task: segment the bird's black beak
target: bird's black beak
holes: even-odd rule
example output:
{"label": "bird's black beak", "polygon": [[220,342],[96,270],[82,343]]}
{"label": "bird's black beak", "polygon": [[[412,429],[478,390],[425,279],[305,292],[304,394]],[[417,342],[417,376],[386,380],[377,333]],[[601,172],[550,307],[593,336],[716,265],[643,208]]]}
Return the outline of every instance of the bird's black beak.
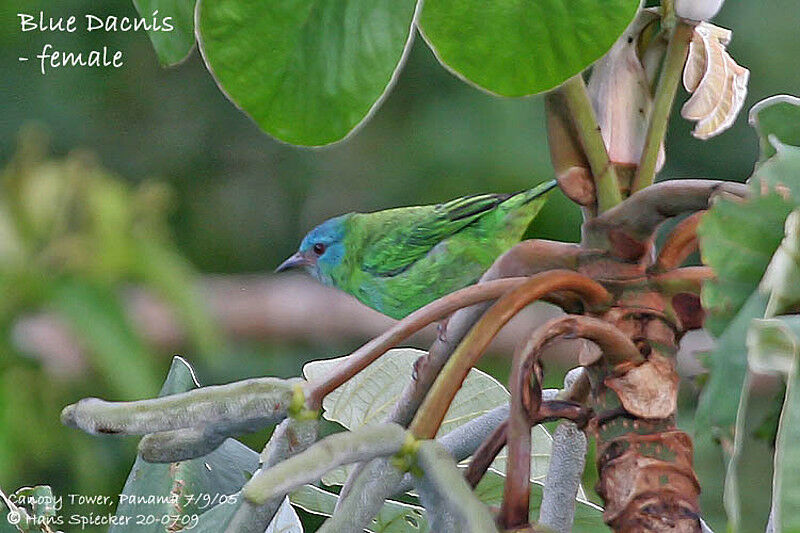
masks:
{"label": "bird's black beak", "polygon": [[298,252],[291,256],[278,266],[275,271],[277,273],[285,271],[290,269],[309,265],[310,261],[299,252]]}

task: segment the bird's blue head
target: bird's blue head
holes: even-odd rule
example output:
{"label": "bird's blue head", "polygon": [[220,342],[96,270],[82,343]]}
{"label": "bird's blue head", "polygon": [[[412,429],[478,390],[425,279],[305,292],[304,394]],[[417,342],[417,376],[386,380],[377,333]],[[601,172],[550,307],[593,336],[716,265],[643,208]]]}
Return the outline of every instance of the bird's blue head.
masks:
{"label": "bird's blue head", "polygon": [[334,275],[336,268],[342,264],[346,253],[344,242],[347,220],[350,215],[344,215],[327,220],[309,232],[303,239],[297,252],[281,264],[275,271],[279,272],[298,267],[303,267],[311,274],[326,285],[335,285]]}

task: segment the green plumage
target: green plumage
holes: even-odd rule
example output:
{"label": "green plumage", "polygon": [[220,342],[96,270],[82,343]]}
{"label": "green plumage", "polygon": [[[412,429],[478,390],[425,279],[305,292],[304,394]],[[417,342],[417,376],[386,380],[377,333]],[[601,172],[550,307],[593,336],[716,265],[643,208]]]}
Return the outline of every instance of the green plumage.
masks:
{"label": "green plumage", "polygon": [[367,305],[387,315],[398,319],[442,296],[476,282],[497,257],[519,242],[527,228],[544,203],[543,194],[555,187],[555,182],[548,182],[530,190],[511,195],[485,194],[463,197],[438,205],[399,208],[364,214],[352,213],[327,221],[308,234],[295,257],[302,256],[306,267],[319,279],[351,294]]}

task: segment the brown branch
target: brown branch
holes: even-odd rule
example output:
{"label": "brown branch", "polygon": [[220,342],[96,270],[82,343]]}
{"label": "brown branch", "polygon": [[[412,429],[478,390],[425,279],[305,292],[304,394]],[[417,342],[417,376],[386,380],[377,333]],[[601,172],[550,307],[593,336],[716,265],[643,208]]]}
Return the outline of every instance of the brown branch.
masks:
{"label": "brown branch", "polygon": [[500,514],[501,520],[505,527],[510,528],[524,526],[528,521],[528,512],[530,493],[530,482],[529,478],[531,445],[531,428],[539,424],[563,419],[568,420],[576,424],[577,428],[583,430],[588,424],[593,415],[593,411],[589,408],[575,403],[558,400],[548,400],[541,403],[538,411],[526,421],[521,415],[516,423],[519,427],[512,437],[512,428],[515,424],[510,416],[506,434],[509,440],[508,445],[507,475],[504,490],[503,503]]}
{"label": "brown branch", "polygon": [[602,306],[612,298],[609,292],[601,285],[589,278],[571,271],[557,270],[537,274],[513,291],[506,294],[494,304],[470,331],[454,352],[438,376],[411,424],[410,429],[417,438],[433,438],[437,431],[452,400],[467,374],[484,352],[489,343],[501,328],[520,310],[531,303],[555,291],[567,291],[577,294],[590,307]]}
{"label": "brown branch", "polygon": [[497,426],[493,432],[484,440],[475,452],[465,474],[466,481],[474,488],[476,487],[498,454],[506,444],[507,440],[508,419]]}
{"label": "brown branch", "polygon": [[560,420],[567,420],[576,424],[579,429],[585,428],[588,424],[593,415],[593,411],[588,407],[569,401],[557,400],[545,400],[541,404],[538,414],[532,420],[532,426],[542,423]]}
{"label": "brown branch", "polygon": [[387,351],[412,334],[432,323],[450,315],[459,309],[485,301],[495,299],[508,292],[521,286],[526,282],[526,278],[508,278],[474,285],[457,291],[441,298],[412,313],[381,335],[368,342],[349,356],[346,361],[336,367],[333,372],[325,376],[322,380],[311,382],[305,387],[307,407],[312,410],[318,410],[325,396],[350,379]]}
{"label": "brown branch", "polygon": [[[514,362],[516,366],[518,360],[530,370],[530,365],[536,361],[548,342],[558,337],[579,338],[594,342],[600,349],[599,357],[591,356],[592,352],[586,352],[580,356],[580,364],[586,366],[596,363],[601,356],[612,366],[624,363],[639,364],[645,360],[642,355],[627,335],[618,328],[603,320],[587,316],[568,315],[554,319],[543,325],[532,334],[515,357]],[[576,390],[570,394],[578,394],[578,390],[585,386],[584,381],[580,380],[575,384]]]}
{"label": "brown branch", "polygon": [[690,255],[698,250],[698,241],[696,231],[702,217],[706,211],[705,210],[694,213],[682,221],[671,231],[659,252],[658,256],[652,270],[660,272],[664,272],[679,267]]}
{"label": "brown branch", "polygon": [[660,292],[665,296],[668,296],[680,293],[700,294],[703,283],[715,277],[714,271],[710,267],[700,266],[694,266],[675,269],[649,278],[648,282],[652,288]]}
{"label": "brown branch", "polygon": [[531,415],[538,413],[542,398],[541,384],[542,370],[538,360],[538,351],[534,354],[527,353],[527,344],[515,354],[510,377],[509,387],[511,395],[508,430],[508,455],[503,499],[500,515],[500,521],[505,528],[522,527],[528,523],[528,513],[530,492]]}
{"label": "brown branch", "polygon": [[[616,207],[585,223],[583,228],[584,244],[588,247],[609,250],[614,255],[621,255],[615,250],[614,241],[621,241],[627,243],[630,249],[630,243],[645,243],[649,241],[660,224],[669,219],[683,214],[697,212],[707,208],[711,199],[718,194],[726,193],[741,197],[747,196],[749,189],[747,185],[736,182],[695,179],[684,179],[658,183],[633,194]],[[646,251],[648,247],[642,244],[642,252]]]}

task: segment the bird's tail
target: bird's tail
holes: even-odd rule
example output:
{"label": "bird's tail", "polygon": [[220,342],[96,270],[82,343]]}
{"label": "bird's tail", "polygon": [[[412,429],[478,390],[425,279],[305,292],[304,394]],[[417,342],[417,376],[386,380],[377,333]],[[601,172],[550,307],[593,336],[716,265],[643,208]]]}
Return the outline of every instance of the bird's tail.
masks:
{"label": "bird's tail", "polygon": [[531,189],[517,193],[514,197],[519,197],[518,201],[520,205],[528,203],[546,194],[557,186],[557,180],[550,180],[545,182],[544,182]]}
{"label": "bird's tail", "polygon": [[501,204],[501,209],[507,212],[514,212],[538,199],[540,200],[538,204],[543,204],[545,199],[544,196],[550,191],[558,185],[555,179],[542,183],[531,189],[522,191],[516,193],[508,194]]}
{"label": "bird's tail", "polygon": [[515,228],[512,233],[518,232],[517,241],[521,238],[527,228],[537,215],[545,203],[547,193],[557,186],[557,182],[554,179],[540,184],[534,188],[511,195],[501,204],[501,208],[505,215],[505,223],[508,224],[509,229]]}

